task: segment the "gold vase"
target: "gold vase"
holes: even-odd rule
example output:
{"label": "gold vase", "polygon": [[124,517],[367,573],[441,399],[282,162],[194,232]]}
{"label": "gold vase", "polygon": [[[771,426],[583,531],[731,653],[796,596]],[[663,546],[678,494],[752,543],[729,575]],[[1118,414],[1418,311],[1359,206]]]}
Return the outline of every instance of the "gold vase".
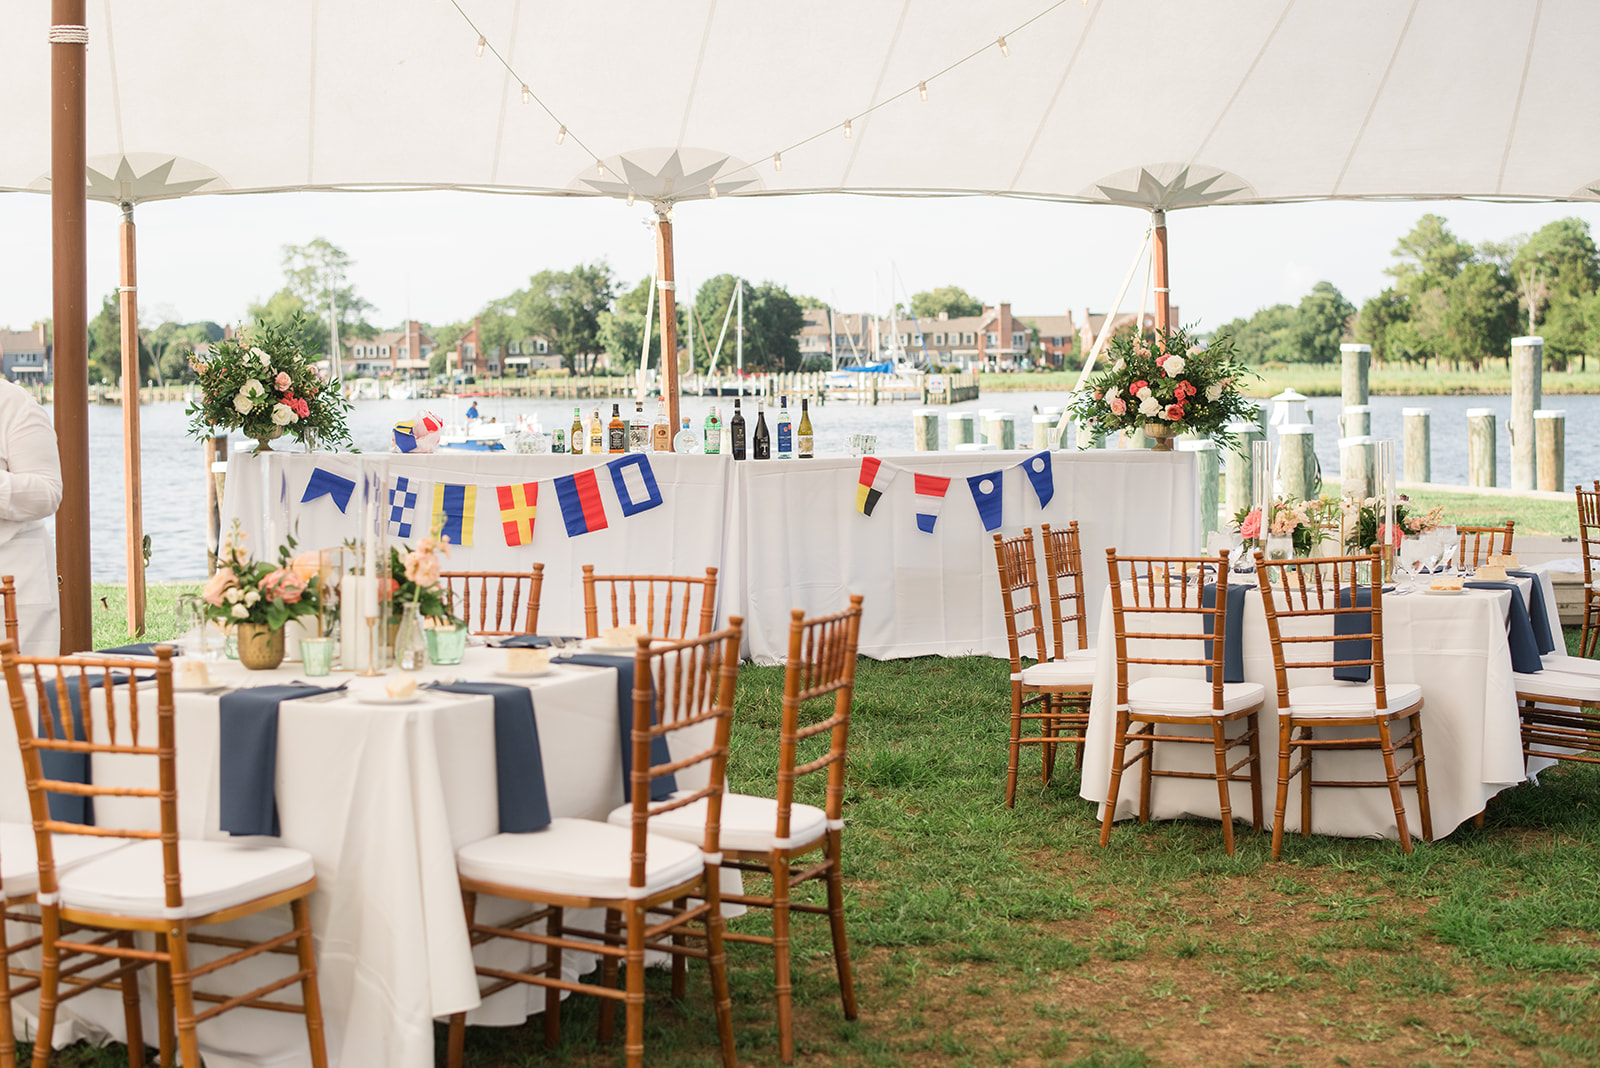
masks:
{"label": "gold vase", "polygon": [[1173,429],[1168,424],[1157,422],[1145,423],[1143,434],[1151,441],[1150,451],[1173,451],[1172,441],[1175,436]]}
{"label": "gold vase", "polygon": [[283,427],[274,425],[270,431],[251,434],[257,443],[257,447],[253,452],[258,453],[272,451],[270,442],[283,434]]}
{"label": "gold vase", "polygon": [[241,622],[235,625],[239,661],[245,668],[253,670],[269,670],[277,668],[283,660],[285,647],[283,627],[273,628],[264,623]]}

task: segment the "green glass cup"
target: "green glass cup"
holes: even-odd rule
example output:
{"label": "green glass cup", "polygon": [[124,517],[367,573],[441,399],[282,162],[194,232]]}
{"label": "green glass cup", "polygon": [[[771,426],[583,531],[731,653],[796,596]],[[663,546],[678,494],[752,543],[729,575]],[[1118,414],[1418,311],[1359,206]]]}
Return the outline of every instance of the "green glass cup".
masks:
{"label": "green glass cup", "polygon": [[328,676],[331,671],[334,643],[331,637],[302,638],[299,646],[305,676],[312,677]]}
{"label": "green glass cup", "polygon": [[462,662],[467,642],[468,630],[465,624],[455,620],[447,624],[425,629],[428,658],[434,665],[455,665]]}

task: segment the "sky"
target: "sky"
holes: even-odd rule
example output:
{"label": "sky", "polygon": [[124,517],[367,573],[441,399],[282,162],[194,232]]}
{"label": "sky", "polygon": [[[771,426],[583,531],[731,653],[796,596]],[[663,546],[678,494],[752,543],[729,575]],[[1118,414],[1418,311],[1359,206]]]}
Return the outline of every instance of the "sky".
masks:
{"label": "sky", "polygon": [[[387,329],[409,317],[436,324],[467,319],[486,303],[524,286],[532,273],[603,259],[630,285],[654,268],[649,208],[617,201],[439,192],[203,196],[141,205],[137,210],[140,319],[148,327],[167,319],[235,322],[282,285],[282,246],[324,237],[354,258],[350,281],[375,308],[369,321]],[[1009,301],[1019,316],[1103,311],[1113,301],[1143,238],[1148,216],[1132,209],[977,197],[928,199],[819,195],[720,199],[679,205],[673,217],[680,293],[723,271],[778,284],[850,311],[888,308],[891,283],[899,296],[953,283],[989,303]],[[1600,204],[1519,205],[1453,202],[1333,202],[1192,209],[1169,214],[1171,286],[1183,322],[1207,330],[1275,303],[1295,303],[1319,280],[1331,281],[1357,306],[1384,288],[1393,245],[1427,211],[1443,215],[1457,234],[1475,244],[1526,232],[1571,214],[1600,230]],[[49,197],[20,193],[0,196],[0,324],[19,330],[51,314]],[[90,203],[88,285],[91,312],[117,285],[117,208]],[[1137,310],[1142,269],[1122,307]]]}

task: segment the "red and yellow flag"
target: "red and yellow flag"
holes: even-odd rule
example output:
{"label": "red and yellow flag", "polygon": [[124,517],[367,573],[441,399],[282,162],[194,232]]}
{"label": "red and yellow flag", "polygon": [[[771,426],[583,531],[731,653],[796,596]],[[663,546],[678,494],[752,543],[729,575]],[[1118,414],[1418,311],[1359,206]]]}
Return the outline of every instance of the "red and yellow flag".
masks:
{"label": "red and yellow flag", "polygon": [[508,546],[517,546],[531,543],[535,519],[538,482],[497,486],[497,493],[505,541]]}
{"label": "red and yellow flag", "polygon": [[867,456],[862,458],[857,490],[857,508],[862,514],[870,516],[887,486],[894,478],[895,470],[882,464],[875,456]]}

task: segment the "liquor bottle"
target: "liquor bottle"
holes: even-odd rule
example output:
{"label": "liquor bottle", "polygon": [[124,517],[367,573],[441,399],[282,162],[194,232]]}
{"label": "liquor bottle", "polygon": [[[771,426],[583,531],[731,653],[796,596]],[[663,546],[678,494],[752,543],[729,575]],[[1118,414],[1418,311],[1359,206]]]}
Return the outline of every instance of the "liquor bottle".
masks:
{"label": "liquor bottle", "polygon": [[801,399],[801,415],[797,430],[798,441],[797,446],[799,458],[812,458],[814,454],[813,448],[814,444],[813,428],[808,413],[808,401],[805,397]]}
{"label": "liquor bottle", "polygon": [[597,455],[606,450],[606,428],[601,419],[599,408],[595,407],[593,411],[589,429],[589,453]]}
{"label": "liquor bottle", "polygon": [[578,406],[574,408],[574,420],[570,433],[571,453],[580,454],[584,451],[584,440],[587,435],[581,417],[581,410]]}
{"label": "liquor bottle", "polygon": [[619,403],[613,403],[613,415],[608,427],[609,453],[625,453],[629,451],[629,438],[628,425],[620,415],[620,407]]}
{"label": "liquor bottle", "polygon": [[787,396],[783,394],[780,398],[780,406],[776,419],[776,431],[777,459],[789,459],[793,457],[793,428],[787,405]]}
{"label": "liquor bottle", "polygon": [[734,461],[742,461],[746,459],[747,452],[746,445],[746,427],[744,418],[740,409],[740,401],[735,398],[733,414],[729,424],[731,452]]}
{"label": "liquor bottle", "polygon": [[673,443],[673,451],[682,454],[697,454],[701,451],[699,441],[691,427],[691,419],[684,415],[681,419],[681,428]]}
{"label": "liquor bottle", "polygon": [[712,406],[706,418],[704,426],[704,453],[712,455],[720,454],[721,448],[722,428],[716,407]]}
{"label": "liquor bottle", "polygon": [[657,410],[652,427],[652,439],[653,451],[660,452],[671,451],[671,435],[664,398],[658,400]]}
{"label": "liquor bottle", "polygon": [[753,446],[752,453],[753,459],[760,460],[772,459],[772,446],[771,437],[764,415],[764,405],[758,399],[758,414],[756,426],[753,435]]}
{"label": "liquor bottle", "polygon": [[566,437],[566,431],[562,428],[556,428],[552,433],[551,447],[550,450],[552,454],[563,454],[567,452]]}
{"label": "liquor bottle", "polygon": [[636,412],[629,427],[627,452],[644,452],[650,450],[651,442],[651,430],[642,406],[642,399],[637,399],[636,404]]}

